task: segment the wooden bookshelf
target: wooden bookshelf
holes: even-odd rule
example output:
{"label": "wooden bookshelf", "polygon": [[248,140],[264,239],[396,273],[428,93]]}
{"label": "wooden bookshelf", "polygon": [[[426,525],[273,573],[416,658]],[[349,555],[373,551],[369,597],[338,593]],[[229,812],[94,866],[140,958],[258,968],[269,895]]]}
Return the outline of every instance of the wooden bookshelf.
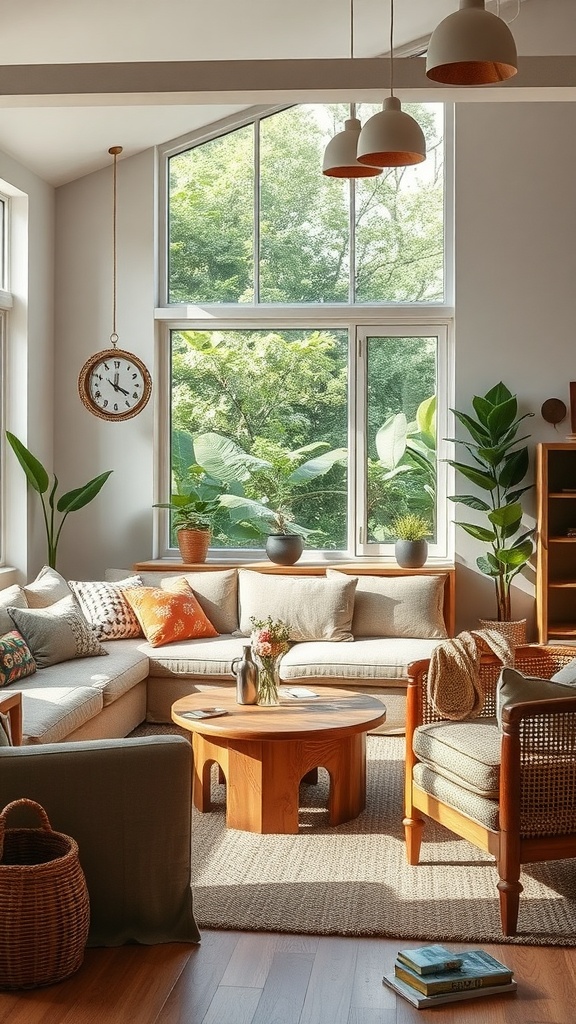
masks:
{"label": "wooden bookshelf", "polygon": [[536,595],[538,640],[540,644],[555,641],[576,641],[576,536],[570,536],[568,531],[576,530],[576,443],[542,443],[537,446],[536,475],[537,499],[537,576]]}

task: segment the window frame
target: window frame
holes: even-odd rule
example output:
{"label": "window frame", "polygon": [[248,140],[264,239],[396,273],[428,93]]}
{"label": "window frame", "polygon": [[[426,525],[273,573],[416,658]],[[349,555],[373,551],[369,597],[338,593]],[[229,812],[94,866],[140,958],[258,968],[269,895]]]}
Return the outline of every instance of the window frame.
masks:
{"label": "window frame", "polygon": [[[439,460],[448,457],[444,439],[448,436],[454,395],[454,103],[445,102],[444,111],[444,302],[394,304],[390,302],[374,303],[302,304],[296,305],[204,303],[200,305],[168,302],[169,238],[169,161],[172,156],[290,108],[293,104],[250,107],[172,141],[157,149],[158,209],[157,255],[159,304],[156,310],[158,406],[155,453],[154,502],[169,501],[171,487],[170,444],[171,423],[171,330],[307,329],[332,327],[349,331],[348,362],[348,540],[345,552],[306,548],[299,562],[363,561],[394,562],[393,545],[366,544],[358,537],[365,509],[365,497],[358,498],[364,486],[365,468],[361,463],[365,442],[363,425],[359,434],[363,398],[358,390],[365,382],[365,367],[358,355],[358,341],[368,333],[381,335],[437,336],[438,456],[437,543],[430,546],[429,564],[452,564],[454,559],[454,530],[449,520],[446,497],[454,485],[452,469]],[[170,534],[169,511],[154,508],[153,549],[156,557],[179,559],[177,549],[169,546]],[[255,562],[265,557],[265,549],[210,549],[211,563]],[[259,181],[255,174],[255,207],[258,211]],[[259,273],[255,266],[255,284]],[[255,160],[258,136],[256,132]]]}

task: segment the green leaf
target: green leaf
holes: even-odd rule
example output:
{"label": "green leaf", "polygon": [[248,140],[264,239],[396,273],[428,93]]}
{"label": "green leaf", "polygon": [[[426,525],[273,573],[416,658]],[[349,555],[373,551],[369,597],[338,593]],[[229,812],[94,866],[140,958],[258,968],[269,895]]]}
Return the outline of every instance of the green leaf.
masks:
{"label": "green leaf", "polygon": [[455,525],[462,527],[467,533],[476,539],[485,542],[491,543],[497,539],[496,533],[483,527],[461,521],[455,521]]}
{"label": "green leaf", "polygon": [[517,413],[517,401],[516,397],[512,397],[501,404],[495,406],[489,415],[487,424],[491,434],[494,439],[500,440],[502,437],[515,421]]}
{"label": "green leaf", "polygon": [[253,470],[272,468],[270,462],[248,454],[237,444],[229,438],[213,432],[208,432],[194,437],[194,445],[197,459],[199,464],[205,471],[223,482],[230,483],[238,480],[244,482],[248,480]]}
{"label": "green leaf", "polygon": [[42,494],[47,491],[49,484],[49,477],[47,472],[40,462],[22,443],[12,432],[6,430],[6,437],[10,444],[31,486],[38,492]]}
{"label": "green leaf", "polygon": [[499,559],[511,568],[522,567],[529,559],[533,552],[533,546],[530,541],[526,541],[521,544],[507,549],[500,549],[497,553]]}
{"label": "green leaf", "polygon": [[288,481],[293,484],[305,483],[318,477],[325,474],[335,463],[346,463],[347,459],[347,449],[343,448],[339,448],[326,452],[314,459],[302,464],[289,475]]}
{"label": "green leaf", "polygon": [[451,409],[453,413],[459,421],[469,432],[474,440],[480,445],[489,443],[491,439],[489,431],[467,414]]}
{"label": "green leaf", "polygon": [[489,513],[488,518],[496,527],[508,527],[514,524],[515,530],[520,523],[522,516],[522,509],[520,503],[515,503],[498,507]]}
{"label": "green leaf", "polygon": [[478,418],[483,427],[487,428],[488,418],[493,408],[492,403],[488,402],[483,396],[474,396],[472,400],[472,404]]}
{"label": "green leaf", "polygon": [[511,391],[501,382],[496,385],[485,394],[484,399],[493,406],[497,406],[507,401],[512,397],[513,397]]}
{"label": "green leaf", "polygon": [[429,439],[431,443],[430,447],[435,447],[436,439],[436,396],[432,395],[429,399],[422,401],[418,407],[416,414],[416,421],[418,429],[424,437]]}
{"label": "green leaf", "polygon": [[508,456],[499,475],[499,483],[501,487],[508,488],[515,486],[523,480],[528,470],[529,462],[528,448],[524,447]]}
{"label": "green leaf", "polygon": [[465,464],[450,460],[446,460],[449,464],[469,480],[482,489],[492,491],[497,485],[495,479],[487,473]]}
{"label": "green leaf", "polygon": [[111,470],[103,473],[92,479],[82,487],[72,490],[61,496],[57,503],[57,510],[62,513],[67,513],[78,510],[82,508],[95,498],[112,472]]}
{"label": "green leaf", "polygon": [[486,512],[490,511],[491,506],[489,505],[481,499],[471,495],[455,495],[453,496],[449,496],[448,500],[459,503],[476,510]]}
{"label": "green leaf", "polygon": [[482,573],[492,578],[498,578],[500,574],[499,570],[497,569],[489,562],[487,557],[483,556],[479,556],[476,560],[476,564]]}
{"label": "green leaf", "polygon": [[392,470],[397,466],[405,452],[407,440],[407,423],[406,416],[402,413],[389,417],[386,421],[378,430],[375,439],[376,450],[381,464],[386,470]]}

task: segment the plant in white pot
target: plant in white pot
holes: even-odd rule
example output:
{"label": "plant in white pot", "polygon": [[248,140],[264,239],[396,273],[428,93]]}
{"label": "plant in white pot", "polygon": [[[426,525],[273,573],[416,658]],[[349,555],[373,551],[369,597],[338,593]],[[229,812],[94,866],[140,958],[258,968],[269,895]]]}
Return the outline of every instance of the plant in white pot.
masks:
{"label": "plant in white pot", "polygon": [[511,622],[511,583],[515,576],[525,567],[533,553],[533,529],[522,530],[522,497],[533,485],[522,485],[530,468],[528,447],[520,444],[531,435],[517,436],[520,424],[534,413],[518,416],[518,398],[501,382],[482,396],[474,396],[472,400],[474,415],[456,410],[451,410],[469,435],[467,439],[449,439],[466,450],[470,462],[447,460],[459,473],[478,488],[482,496],[466,494],[450,495],[450,500],[480,513],[484,519],[484,526],[459,520],[455,523],[474,538],[488,545],[487,551],[476,560],[481,572],[494,581],[498,622]]}
{"label": "plant in white pot", "polygon": [[390,530],[395,538],[395,557],[399,566],[409,568],[418,568],[424,565],[428,556],[428,548],[427,537],[431,535],[431,529],[429,521],[419,513],[406,513],[397,516],[390,524]]}

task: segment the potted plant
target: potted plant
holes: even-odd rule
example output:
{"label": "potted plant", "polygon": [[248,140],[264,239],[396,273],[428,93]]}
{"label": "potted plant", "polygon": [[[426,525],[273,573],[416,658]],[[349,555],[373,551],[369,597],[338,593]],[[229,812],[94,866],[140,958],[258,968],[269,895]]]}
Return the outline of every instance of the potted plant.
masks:
{"label": "potted plant", "polygon": [[[64,523],[69,514],[86,506],[95,498],[112,472],[107,471],[90,480],[83,486],[67,492],[56,501],[56,494],[59,481],[54,473],[51,486],[48,472],[40,462],[12,432],[6,430],[6,437],[22,468],[30,485],[39,493],[42,506],[47,546],[47,563],[52,569],[56,567],[58,545]],[[62,517],[58,525],[55,520],[55,511],[61,514]],[[44,496],[49,491],[47,504]]]}
{"label": "potted plant", "polygon": [[517,447],[531,435],[517,436],[521,422],[534,414],[529,412],[519,417],[517,398],[501,381],[484,395],[472,397],[473,415],[452,409],[458,421],[468,433],[469,439],[449,439],[466,450],[471,462],[447,460],[462,476],[479,488],[483,496],[464,494],[450,496],[450,500],[481,513],[485,521],[485,526],[458,520],[457,525],[474,538],[488,545],[486,553],[476,559],[481,572],[495,581],[497,622],[511,622],[511,582],[527,563],[533,552],[533,530],[522,531],[522,497],[533,485],[520,486],[528,473],[529,457],[527,446]]}
{"label": "potted plant", "polygon": [[395,557],[399,566],[409,568],[419,568],[425,564],[428,554],[428,544],[426,538],[432,534],[429,521],[420,514],[411,512],[399,515],[391,522],[390,529],[396,539],[395,544]]}
{"label": "potted plant", "polygon": [[170,509],[172,516],[172,527],[175,532],[178,545],[183,562],[187,564],[195,564],[205,562],[213,531],[215,519],[220,509],[220,503],[218,499],[208,499],[200,497],[197,492],[192,491],[187,494],[174,494],[170,503],[157,503],[154,507]]}

